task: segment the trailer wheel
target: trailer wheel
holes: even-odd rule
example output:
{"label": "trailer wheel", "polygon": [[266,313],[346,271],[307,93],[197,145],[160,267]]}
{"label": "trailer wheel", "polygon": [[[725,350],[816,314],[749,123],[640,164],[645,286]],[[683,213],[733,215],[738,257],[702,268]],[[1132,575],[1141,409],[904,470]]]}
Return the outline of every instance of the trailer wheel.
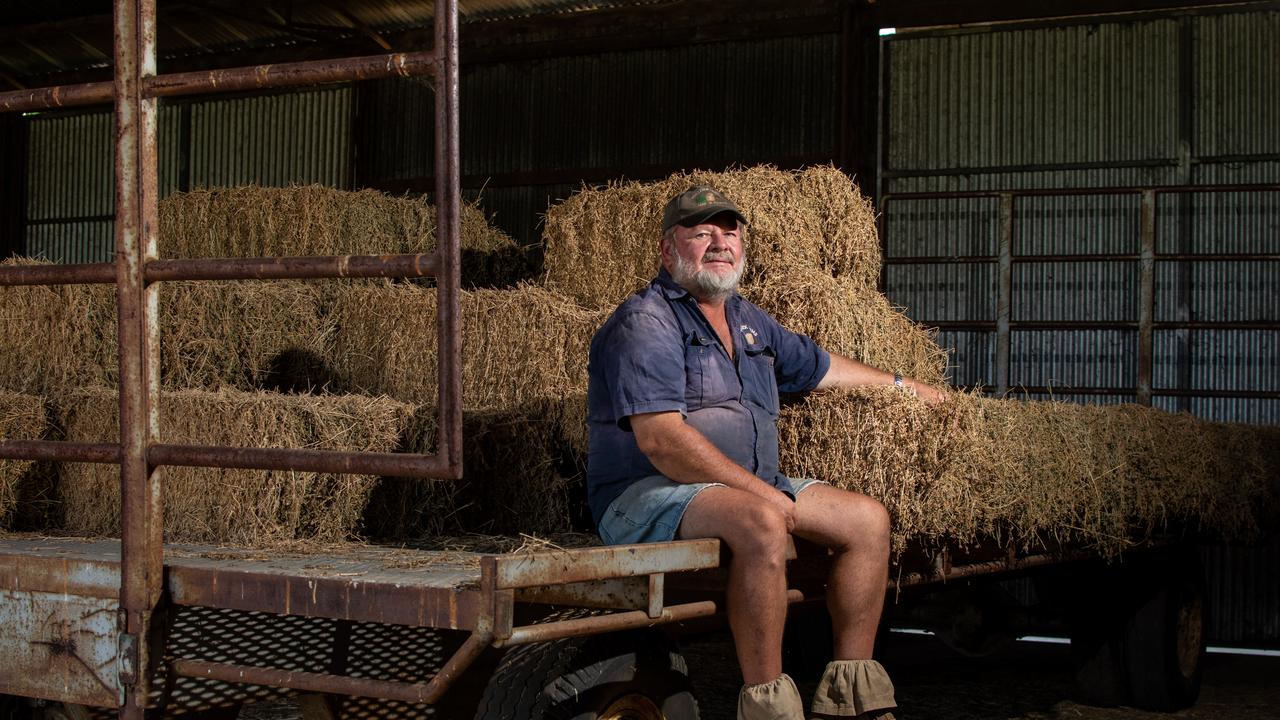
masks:
{"label": "trailer wheel", "polygon": [[658,633],[633,632],[590,638],[570,638],[514,648],[507,653],[485,689],[475,719],[479,720],[697,720],[699,714],[684,660]]}
{"label": "trailer wheel", "polygon": [[1205,644],[1203,629],[1204,621],[1203,580],[1198,559],[1193,553],[1172,555],[1162,569],[1162,580],[1155,591],[1133,614],[1125,633],[1125,653],[1132,704],[1142,710],[1175,711],[1191,706],[1198,699]]}

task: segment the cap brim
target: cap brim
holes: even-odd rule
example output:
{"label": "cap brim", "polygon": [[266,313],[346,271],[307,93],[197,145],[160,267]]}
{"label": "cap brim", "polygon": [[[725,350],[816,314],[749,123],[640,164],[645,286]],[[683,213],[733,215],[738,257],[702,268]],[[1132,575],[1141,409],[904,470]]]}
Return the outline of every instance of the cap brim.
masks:
{"label": "cap brim", "polygon": [[734,209],[720,207],[722,208],[713,208],[692,214],[675,223],[685,227],[691,227],[703,223],[712,218],[718,215],[725,214],[731,214],[741,225],[748,225],[747,220],[741,213]]}

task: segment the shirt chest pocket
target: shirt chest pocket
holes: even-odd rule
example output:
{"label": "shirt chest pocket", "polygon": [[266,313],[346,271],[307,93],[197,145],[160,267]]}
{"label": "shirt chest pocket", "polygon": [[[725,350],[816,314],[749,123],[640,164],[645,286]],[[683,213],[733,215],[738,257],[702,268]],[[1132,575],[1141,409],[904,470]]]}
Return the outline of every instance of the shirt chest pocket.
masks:
{"label": "shirt chest pocket", "polygon": [[741,368],[744,400],[766,410],[776,418],[779,411],[779,400],[775,372],[776,354],[772,347],[763,342],[743,346]]}
{"label": "shirt chest pocket", "polygon": [[[734,374],[717,342],[704,333],[694,332],[687,335],[685,341],[686,401],[689,412],[727,400],[731,392],[730,384],[726,372]],[[736,386],[736,377],[732,383]]]}

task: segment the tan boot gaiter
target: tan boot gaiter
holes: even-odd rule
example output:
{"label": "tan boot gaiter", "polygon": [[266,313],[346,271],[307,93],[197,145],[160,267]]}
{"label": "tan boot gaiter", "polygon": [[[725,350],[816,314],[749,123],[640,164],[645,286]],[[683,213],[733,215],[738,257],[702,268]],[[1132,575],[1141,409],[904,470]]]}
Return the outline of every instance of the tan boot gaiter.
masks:
{"label": "tan boot gaiter", "polygon": [[737,720],[803,720],[804,712],[803,705],[797,687],[788,675],[782,674],[778,679],[768,683],[743,687],[738,698]]}
{"label": "tan boot gaiter", "polygon": [[[829,663],[815,693],[812,709],[815,714],[828,716],[851,717],[896,708],[893,685],[883,667],[876,660],[842,660]],[[886,713],[885,717],[893,717]]]}

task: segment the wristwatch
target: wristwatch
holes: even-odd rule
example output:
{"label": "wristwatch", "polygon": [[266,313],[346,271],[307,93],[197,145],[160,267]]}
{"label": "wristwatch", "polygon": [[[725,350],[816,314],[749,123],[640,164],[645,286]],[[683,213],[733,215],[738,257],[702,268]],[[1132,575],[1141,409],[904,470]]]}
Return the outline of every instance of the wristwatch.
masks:
{"label": "wristwatch", "polygon": [[893,384],[898,387],[904,387],[903,377],[900,373],[896,373],[894,376]]}

